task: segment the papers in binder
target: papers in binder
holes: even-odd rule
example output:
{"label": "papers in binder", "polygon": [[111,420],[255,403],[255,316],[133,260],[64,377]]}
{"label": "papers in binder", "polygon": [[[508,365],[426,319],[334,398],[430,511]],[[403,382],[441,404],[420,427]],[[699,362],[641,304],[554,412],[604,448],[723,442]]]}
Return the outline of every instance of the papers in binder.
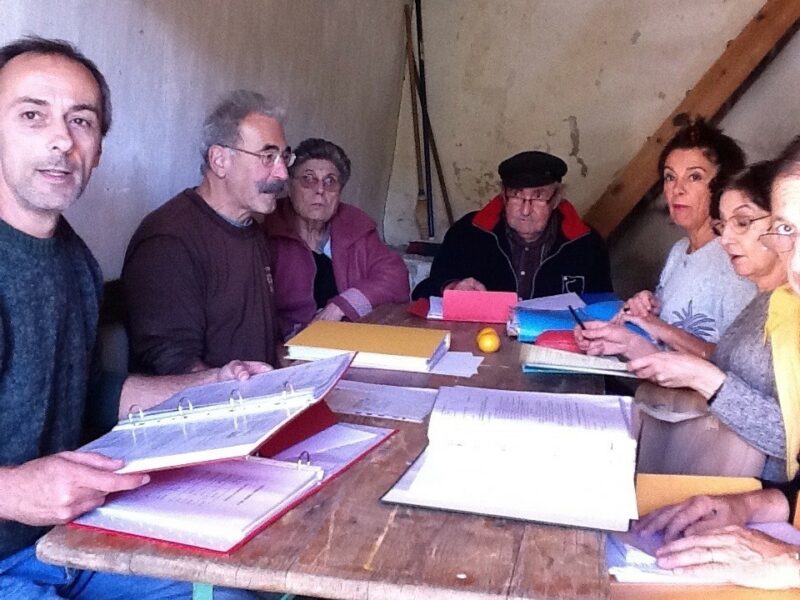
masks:
{"label": "papers in binder", "polygon": [[533,373],[582,373],[606,375],[612,375],[621,377],[636,378],[635,374],[628,371],[626,363],[614,356],[592,356],[529,344],[521,344],[521,352],[520,356],[523,371]]}
{"label": "papers in binder", "polygon": [[440,388],[429,424],[429,445],[383,499],[388,502],[612,530],[628,530],[628,520],[637,516],[634,486],[635,443],[630,430],[630,398],[608,396],[564,395],[458,387]]}
{"label": "papers in binder", "polygon": [[282,451],[271,458],[250,457],[152,473],[150,483],[135,490],[115,495],[102,506],[76,520],[76,525],[149,538],[221,552],[230,552],[338,475],[389,437],[395,431],[383,428],[337,423]]}
{"label": "papers in binder", "polygon": [[95,452],[126,461],[119,473],[143,472],[242,457],[253,453],[272,435],[325,395],[343,375],[352,359],[352,354],[340,354],[328,360],[270,371],[243,381],[222,382],[187,389],[148,411],[132,411],[128,419],[120,422],[107,434],[84,446],[79,450]]}

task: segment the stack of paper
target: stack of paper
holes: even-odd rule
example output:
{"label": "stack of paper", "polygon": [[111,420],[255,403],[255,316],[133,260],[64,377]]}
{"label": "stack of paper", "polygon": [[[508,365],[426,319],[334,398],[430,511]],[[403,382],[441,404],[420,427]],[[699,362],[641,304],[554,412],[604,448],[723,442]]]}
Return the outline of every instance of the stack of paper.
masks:
{"label": "stack of paper", "polygon": [[612,530],[627,530],[629,519],[637,517],[634,477],[636,443],[630,432],[630,398],[608,396],[564,395],[457,387],[441,388],[430,419],[427,448],[382,500],[389,502]]}
{"label": "stack of paper", "polygon": [[629,371],[625,362],[616,357],[610,356],[592,356],[529,344],[521,344],[521,354],[520,359],[523,367],[523,371],[531,373],[582,373],[606,375],[612,375],[622,377],[636,378],[635,374]]}
{"label": "stack of paper", "polygon": [[450,343],[450,332],[443,330],[373,324],[325,321],[315,321],[286,344],[289,360],[316,360],[347,352],[357,352],[352,366],[360,367],[421,372],[428,372],[447,351]]}

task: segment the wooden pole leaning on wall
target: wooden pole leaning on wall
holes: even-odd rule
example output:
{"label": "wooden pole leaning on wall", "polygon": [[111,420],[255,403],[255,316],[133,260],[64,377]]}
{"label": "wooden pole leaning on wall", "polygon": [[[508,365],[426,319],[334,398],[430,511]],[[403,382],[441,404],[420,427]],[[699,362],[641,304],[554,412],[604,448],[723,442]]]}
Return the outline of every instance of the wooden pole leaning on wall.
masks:
{"label": "wooden pole leaning on wall", "polygon": [[619,172],[601,196],[585,214],[585,220],[606,238],[661,179],[657,171],[658,158],[663,148],[678,129],[672,122],[676,115],[684,113],[717,121],[785,44],[800,26],[800,0],[768,0],[735,39],[731,40],[722,54],[654,133],[646,141],[629,163]]}
{"label": "wooden pole leaning on wall", "polygon": [[414,150],[418,189],[415,210],[415,218],[421,239],[427,237],[428,201],[425,186],[420,145],[419,114],[417,100],[417,90],[414,78],[416,71],[416,62],[413,47],[412,14],[410,5],[406,4],[404,8],[406,39],[406,53],[413,128]]}
{"label": "wooden pole leaning on wall", "polygon": [[[442,198],[448,223],[451,226],[454,222],[454,216],[446,183],[443,168],[435,139],[426,105],[421,104],[420,109],[422,117],[429,133],[429,138],[430,148],[442,194]],[[407,50],[410,56],[409,63],[409,69],[411,81],[412,95],[419,94],[419,84],[420,80],[414,57],[413,44],[409,41],[409,47]],[[411,8],[407,4],[405,8],[406,16],[410,21],[411,15]],[[432,197],[430,190],[428,190],[428,202]],[[411,105],[414,110],[415,103]]]}

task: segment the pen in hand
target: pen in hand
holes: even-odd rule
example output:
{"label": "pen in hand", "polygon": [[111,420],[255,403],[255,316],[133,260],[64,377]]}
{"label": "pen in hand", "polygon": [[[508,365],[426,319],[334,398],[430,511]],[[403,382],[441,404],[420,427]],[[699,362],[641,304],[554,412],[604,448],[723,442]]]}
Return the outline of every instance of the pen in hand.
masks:
{"label": "pen in hand", "polygon": [[570,305],[567,306],[569,310],[576,322],[582,330],[585,330],[586,328],[583,322],[578,315],[574,308]]}

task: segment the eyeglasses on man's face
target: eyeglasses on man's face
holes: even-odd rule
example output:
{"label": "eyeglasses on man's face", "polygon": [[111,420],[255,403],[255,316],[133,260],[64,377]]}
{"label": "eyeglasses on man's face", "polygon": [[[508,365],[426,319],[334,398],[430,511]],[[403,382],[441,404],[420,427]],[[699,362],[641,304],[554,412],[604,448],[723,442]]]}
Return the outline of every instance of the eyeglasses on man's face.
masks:
{"label": "eyeglasses on man's face", "polygon": [[506,188],[505,193],[507,203],[515,207],[520,207],[527,202],[533,205],[543,206],[551,202],[555,197],[559,190],[558,186],[552,187],[547,186],[538,188],[525,188],[521,189],[513,188]]}
{"label": "eyeglasses on man's face", "polygon": [[712,223],[712,228],[715,233],[721,237],[728,226],[732,232],[736,234],[744,234],[749,230],[753,223],[770,217],[771,215],[767,214],[760,217],[751,217],[744,215],[734,215],[725,220],[717,220]]}
{"label": "eyeglasses on man's face", "polygon": [[793,250],[798,233],[792,226],[784,223],[779,223],[774,225],[769,231],[760,235],[759,240],[765,247],[777,253],[784,253]]}
{"label": "eyeglasses on man's face", "polygon": [[289,147],[282,151],[277,148],[264,150],[257,152],[223,144],[218,144],[225,148],[246,154],[259,158],[264,167],[274,167],[280,158],[287,168],[292,166],[295,162],[296,156]]}
{"label": "eyeglasses on man's face", "polygon": [[328,175],[320,179],[314,175],[309,173],[305,173],[293,178],[298,181],[303,188],[316,191],[321,183],[322,187],[325,192],[339,192],[342,187],[341,181],[333,175]]}

